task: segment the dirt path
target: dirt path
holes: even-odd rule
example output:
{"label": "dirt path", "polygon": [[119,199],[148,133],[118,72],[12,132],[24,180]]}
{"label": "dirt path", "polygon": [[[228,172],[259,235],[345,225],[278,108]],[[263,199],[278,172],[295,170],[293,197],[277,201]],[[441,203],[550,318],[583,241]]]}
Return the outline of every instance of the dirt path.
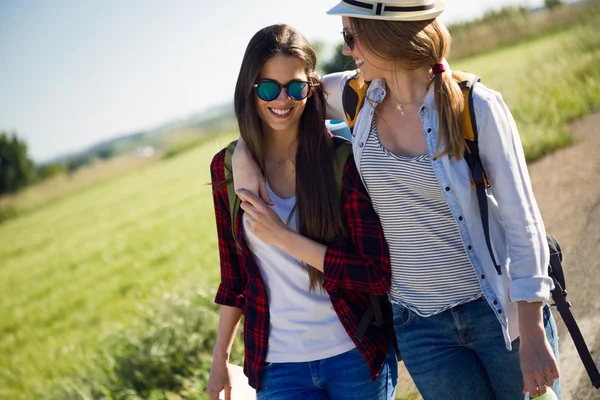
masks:
{"label": "dirt path", "polygon": [[[560,242],[563,252],[569,301],[573,304],[573,312],[595,361],[600,366],[600,155],[600,112],[580,120],[571,127],[576,142],[573,146],[556,152],[529,166],[529,170],[535,194],[543,216],[547,231],[553,234]],[[600,391],[593,388],[559,314],[554,312],[559,326],[560,348],[563,400],[600,400]],[[399,398],[420,398],[408,374],[401,363],[398,392]]]}
{"label": "dirt path", "polygon": [[[571,126],[576,142],[573,146],[559,151],[530,166],[530,173],[536,198],[540,206],[547,230],[558,238],[563,250],[569,299],[573,305],[573,311],[596,363],[600,365],[600,181],[600,158],[597,153],[600,148],[600,112],[576,122]],[[563,382],[563,400],[600,400],[600,391],[593,388],[577,354],[567,330],[559,320],[561,367]]]}

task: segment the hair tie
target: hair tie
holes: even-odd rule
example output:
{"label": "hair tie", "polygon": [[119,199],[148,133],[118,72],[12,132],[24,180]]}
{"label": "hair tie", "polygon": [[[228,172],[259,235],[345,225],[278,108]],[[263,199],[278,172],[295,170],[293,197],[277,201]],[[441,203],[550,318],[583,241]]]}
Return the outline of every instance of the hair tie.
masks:
{"label": "hair tie", "polygon": [[432,71],[434,75],[437,75],[442,73],[445,72],[445,68],[443,63],[439,62],[432,65]]}

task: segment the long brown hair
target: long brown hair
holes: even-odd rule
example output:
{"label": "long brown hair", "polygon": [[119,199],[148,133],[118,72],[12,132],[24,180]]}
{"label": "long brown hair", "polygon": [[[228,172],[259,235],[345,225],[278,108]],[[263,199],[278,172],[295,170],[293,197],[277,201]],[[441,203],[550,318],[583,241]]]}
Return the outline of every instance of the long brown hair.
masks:
{"label": "long brown hair", "polygon": [[[325,101],[321,86],[314,86],[313,93],[308,99],[299,123],[298,146],[296,157],[296,205],[299,233],[320,243],[327,244],[344,232],[341,213],[341,201],[336,192],[333,164],[333,143],[325,128]],[[260,72],[265,63],[275,54],[281,54],[298,58],[303,64],[309,80],[313,83],[320,83],[316,69],[317,59],[314,51],[305,37],[291,26],[281,24],[269,26],[256,33],[247,46],[243,59],[234,94],[234,107],[241,135],[254,158],[264,172],[265,140],[256,108],[256,96],[253,84],[258,80]],[[323,287],[323,273],[308,265],[310,290]]]}
{"label": "long brown hair", "polygon": [[[367,50],[381,59],[397,62],[402,68],[411,70],[416,69],[425,65],[430,66],[443,61],[449,52],[451,43],[451,37],[444,24],[437,19],[421,21],[393,21],[350,18],[351,24],[361,45]],[[464,105],[464,101],[460,88],[454,79],[447,73],[433,75],[434,97],[439,119],[437,152],[442,155],[447,154],[454,154],[458,159],[462,157],[464,149],[460,118]]]}

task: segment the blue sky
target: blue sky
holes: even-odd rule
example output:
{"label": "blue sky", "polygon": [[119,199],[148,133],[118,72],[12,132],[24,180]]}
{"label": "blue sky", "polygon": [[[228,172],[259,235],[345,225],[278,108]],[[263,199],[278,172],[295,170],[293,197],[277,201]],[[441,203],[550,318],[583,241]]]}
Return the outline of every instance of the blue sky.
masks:
{"label": "blue sky", "polygon": [[[339,17],[326,16],[325,11],[336,4],[337,0],[229,0],[225,1],[187,0],[0,0],[0,130],[15,131],[28,142],[32,157],[39,162],[70,151],[81,149],[103,139],[154,127],[168,121],[185,117],[211,106],[225,103],[231,100],[243,52],[251,36],[262,27],[276,23],[287,23],[301,30],[311,41],[320,40],[330,44],[340,41],[341,21]],[[513,0],[447,0],[447,9],[441,18],[447,23],[478,17],[487,10],[509,5],[539,6],[544,0],[517,1]]]}

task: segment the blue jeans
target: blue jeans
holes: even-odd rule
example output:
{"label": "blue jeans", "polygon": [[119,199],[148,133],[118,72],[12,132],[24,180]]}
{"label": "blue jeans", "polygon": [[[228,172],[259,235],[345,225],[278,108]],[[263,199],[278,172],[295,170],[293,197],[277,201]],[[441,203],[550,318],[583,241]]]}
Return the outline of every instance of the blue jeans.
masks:
{"label": "blue jeans", "polygon": [[[485,299],[481,298],[430,317],[421,317],[403,306],[393,303],[394,321],[396,336],[406,367],[424,400],[435,399],[469,400],[473,399],[522,400],[523,380],[519,362],[519,339],[512,342],[512,351],[507,351],[500,324]],[[546,335],[558,361],[558,340],[556,324],[547,305],[543,312]],[[560,382],[556,379],[553,389],[560,398]]]}
{"label": "blue jeans", "polygon": [[314,400],[328,399],[335,400],[377,400],[394,399],[395,390],[398,372],[398,364],[393,348],[389,353],[376,381],[371,381],[370,368],[358,349],[354,349],[339,355],[321,360],[306,362],[272,363],[267,365],[261,375],[261,389],[257,393],[257,399]]}

